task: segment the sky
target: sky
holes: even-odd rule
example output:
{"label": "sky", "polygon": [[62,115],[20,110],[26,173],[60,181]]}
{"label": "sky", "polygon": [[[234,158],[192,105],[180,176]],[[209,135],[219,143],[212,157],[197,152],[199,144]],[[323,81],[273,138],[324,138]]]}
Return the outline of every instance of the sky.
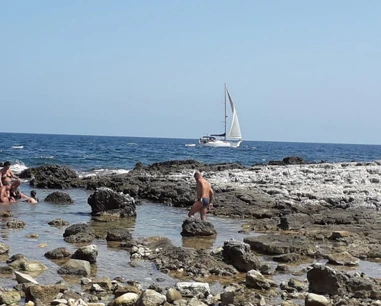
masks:
{"label": "sky", "polygon": [[10,112],[3,112],[0,132],[156,137],[183,138],[197,139],[207,134],[224,132],[224,82],[227,86],[235,103],[244,140],[370,144],[381,144],[380,122],[381,112],[381,0],[360,1],[344,0],[299,1],[211,0],[174,1],[166,0],[112,0],[22,1],[0,1],[0,107]]}

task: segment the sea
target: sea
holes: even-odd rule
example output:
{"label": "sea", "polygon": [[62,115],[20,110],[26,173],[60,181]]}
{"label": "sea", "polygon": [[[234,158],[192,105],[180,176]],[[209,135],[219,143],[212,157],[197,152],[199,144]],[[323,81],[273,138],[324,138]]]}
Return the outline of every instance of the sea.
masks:
{"label": "sea", "polygon": [[[13,218],[26,222],[26,226],[21,229],[12,229],[7,226],[8,218],[0,218],[0,243],[4,243],[10,247],[9,254],[0,256],[0,266],[4,265],[8,255],[23,254],[30,260],[35,260],[44,264],[48,269],[41,274],[33,275],[40,284],[52,284],[63,279],[76,288],[80,288],[80,280],[69,278],[56,273],[62,263],[49,260],[43,255],[48,251],[58,247],[65,247],[73,253],[80,245],[67,244],[63,239],[64,227],[54,227],[47,225],[50,220],[62,218],[70,223],[85,223],[91,225],[98,237],[91,243],[97,245],[99,252],[96,265],[92,267],[91,277],[120,277],[140,282],[144,288],[154,283],[164,287],[174,285],[178,280],[162,273],[149,261],[140,261],[132,265],[128,251],[102,239],[110,228],[121,227],[129,229],[134,238],[161,236],[169,238],[174,245],[209,250],[221,247],[224,241],[232,238],[241,240],[248,235],[256,235],[261,233],[246,234],[241,231],[245,220],[218,217],[208,214],[207,219],[216,227],[217,237],[196,239],[180,235],[182,223],[187,216],[187,209],[170,207],[162,203],[143,202],[136,206],[137,218],[121,220],[113,223],[94,222],[91,218],[91,207],[86,203],[92,191],[81,189],[63,190],[73,198],[74,203],[57,205],[45,201],[46,196],[56,190],[36,189],[40,202],[36,204],[31,204],[20,201],[11,205],[0,204],[0,210],[12,210]],[[65,135],[0,133],[0,162],[11,161],[11,168],[16,174],[27,168],[50,164],[66,165],[81,176],[88,176],[115,173],[127,173],[139,162],[146,165],[171,160],[186,160],[190,159],[205,163],[239,163],[246,166],[257,164],[265,164],[272,160],[280,160],[288,156],[299,156],[310,162],[348,162],[352,161],[363,162],[381,160],[381,145],[371,145],[304,143],[249,141],[244,141],[239,148],[221,148],[199,147],[197,139],[183,139]],[[379,275],[381,269],[378,265],[361,260],[359,267],[355,267],[353,271],[360,271],[372,276]],[[3,288],[10,288],[17,284],[13,275],[0,275],[0,282]],[[27,195],[32,189],[27,180],[22,182],[20,190]],[[221,289],[221,281],[214,281],[210,287],[216,292]],[[268,264],[275,267],[276,263],[268,259]],[[267,258],[261,258],[261,262],[266,262]],[[275,279],[278,283],[284,279]]]}
{"label": "sea", "polygon": [[125,173],[132,169],[136,163],[140,162],[146,165],[171,160],[182,160],[191,159],[206,163],[239,163],[245,166],[250,166],[254,164],[265,164],[272,160],[280,160],[288,156],[299,156],[310,162],[343,162],[356,161],[360,162],[377,160],[381,159],[381,145],[336,144],[314,143],[280,142],[250,141],[243,141],[239,148],[215,148],[198,146],[198,139],[182,139],[160,138],[98,136],[62,135],[40,134],[5,133],[0,133],[0,162],[8,160],[13,164],[11,169],[16,172],[32,167],[49,164],[65,165],[76,171],[81,175],[101,174],[110,172],[117,173]]}

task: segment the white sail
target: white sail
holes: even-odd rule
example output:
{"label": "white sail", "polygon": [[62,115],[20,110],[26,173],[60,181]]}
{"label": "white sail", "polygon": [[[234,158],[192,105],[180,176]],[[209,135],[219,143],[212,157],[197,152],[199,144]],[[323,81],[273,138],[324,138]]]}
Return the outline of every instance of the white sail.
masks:
{"label": "white sail", "polygon": [[226,137],[228,139],[237,139],[241,140],[242,138],[239,122],[237,114],[234,103],[227,89],[226,89],[230,104],[232,112],[232,120],[231,124],[230,129]]}

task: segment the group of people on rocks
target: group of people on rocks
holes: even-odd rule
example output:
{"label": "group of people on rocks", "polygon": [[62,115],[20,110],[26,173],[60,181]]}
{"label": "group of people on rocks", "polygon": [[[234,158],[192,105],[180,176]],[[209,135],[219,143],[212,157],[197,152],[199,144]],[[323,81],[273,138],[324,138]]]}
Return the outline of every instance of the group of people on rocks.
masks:
{"label": "group of people on rocks", "polygon": [[0,171],[1,178],[0,185],[0,203],[4,203],[7,204],[16,202],[16,200],[21,199],[25,202],[28,202],[33,204],[38,203],[38,199],[36,195],[36,191],[32,190],[29,197],[20,192],[18,188],[21,184],[21,180],[14,174],[10,168],[11,164],[8,160],[3,165],[3,167]]}

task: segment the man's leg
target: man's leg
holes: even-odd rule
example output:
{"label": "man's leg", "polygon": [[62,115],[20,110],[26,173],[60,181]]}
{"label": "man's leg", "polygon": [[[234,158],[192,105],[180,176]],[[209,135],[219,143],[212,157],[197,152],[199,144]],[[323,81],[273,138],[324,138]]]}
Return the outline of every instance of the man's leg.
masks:
{"label": "man's leg", "polygon": [[202,207],[200,210],[200,216],[202,221],[205,221],[206,219],[206,214],[208,210],[207,207]]}
{"label": "man's leg", "polygon": [[[193,205],[188,214],[189,217],[193,216],[196,213],[202,209],[203,205],[200,203],[202,202],[196,201]],[[201,215],[201,212],[200,213]]]}

